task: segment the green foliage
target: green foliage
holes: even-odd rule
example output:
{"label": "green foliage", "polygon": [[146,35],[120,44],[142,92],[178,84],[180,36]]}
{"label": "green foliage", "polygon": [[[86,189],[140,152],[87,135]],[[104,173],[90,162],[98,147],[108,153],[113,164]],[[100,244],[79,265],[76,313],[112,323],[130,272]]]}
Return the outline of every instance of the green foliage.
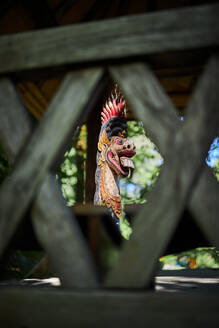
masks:
{"label": "green foliage", "polygon": [[219,158],[218,158],[213,168],[214,173],[218,181],[219,181]]}
{"label": "green foliage", "polygon": [[120,189],[123,200],[126,204],[129,203],[142,203],[146,201],[147,192],[149,191],[154,184],[159,174],[163,160],[156,147],[151,141],[150,139],[146,137],[145,132],[142,126],[138,122],[134,121],[130,121],[128,124],[128,135],[134,142],[136,146],[136,154],[133,158],[135,168],[134,173],[132,178],[120,179]]}
{"label": "green foliage", "polygon": [[115,245],[103,229],[101,229],[100,234],[101,232],[100,238],[101,236],[101,244],[99,258],[99,262],[101,269],[103,273],[107,272],[118,260],[119,256],[119,248],[115,246]]}
{"label": "green foliage", "polygon": [[64,157],[64,161],[61,165],[60,169],[58,170],[57,175],[58,179],[61,181],[62,187],[62,192],[64,197],[67,201],[67,205],[71,206],[74,205],[76,196],[75,191],[75,185],[77,182],[77,168],[75,164],[76,160],[76,150],[73,146],[70,150],[65,153]]}
{"label": "green foliage", "polygon": [[[163,161],[158,151],[153,143],[145,135],[143,127],[135,121],[130,121],[128,124],[128,135],[135,143],[137,150],[136,154],[133,160],[135,167],[134,173],[132,178],[120,179],[120,190],[124,203],[141,203],[145,202],[146,195],[155,182],[159,174]],[[73,140],[71,149],[65,153],[64,160],[57,173],[57,178],[61,181],[63,196],[65,197],[68,206],[74,205],[76,201],[83,202],[84,198],[85,171],[86,149],[86,141],[87,135],[86,128],[84,125],[76,134]],[[125,220],[122,224],[125,228]]]}
{"label": "green foliage", "polygon": [[133,231],[128,221],[125,216],[124,207],[124,203],[122,200],[122,214],[120,218],[120,230],[123,237],[127,240],[129,239],[132,232]]}
{"label": "green foliage", "polygon": [[66,200],[68,206],[73,206],[76,201],[84,202],[84,191],[85,171],[86,149],[86,139],[87,135],[85,126],[82,126],[82,128],[78,130],[74,137],[72,141],[72,146],[69,151],[66,152],[64,156],[64,160],[57,172],[57,177],[60,181],[62,185],[62,191],[63,195]]}
{"label": "green foliage", "polygon": [[191,250],[179,253],[180,254],[174,254],[168,255],[163,257],[159,259],[161,269],[183,269],[188,268],[192,269],[201,268],[219,268],[219,252],[216,248],[212,247],[206,247],[202,248],[198,248]]}

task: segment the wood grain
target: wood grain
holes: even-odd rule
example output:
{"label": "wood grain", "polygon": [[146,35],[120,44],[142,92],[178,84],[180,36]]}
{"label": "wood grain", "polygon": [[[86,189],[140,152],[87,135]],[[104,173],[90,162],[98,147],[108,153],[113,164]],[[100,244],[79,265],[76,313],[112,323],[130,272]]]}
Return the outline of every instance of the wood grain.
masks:
{"label": "wood grain", "polygon": [[103,21],[80,24],[75,25],[16,34],[3,36],[0,39],[0,73],[12,72],[36,68],[40,68],[68,64],[78,64],[115,59],[120,60],[126,58],[140,56],[168,51],[215,46],[219,45],[219,23],[218,19],[219,11],[219,4],[199,6],[188,8],[115,18]]}
{"label": "wood grain", "polygon": [[181,328],[188,327],[196,328],[205,327],[214,328],[218,327],[219,316],[218,309],[218,292],[211,293],[193,292],[188,293],[140,292],[99,291],[85,290],[74,291],[43,288],[28,288],[2,287],[0,290],[0,321],[3,326],[12,327],[28,327],[33,328],[53,326],[54,327],[79,327],[83,328],[92,327],[101,327],[111,328],[112,326],[119,327],[154,327],[158,328],[169,327],[177,327]]}

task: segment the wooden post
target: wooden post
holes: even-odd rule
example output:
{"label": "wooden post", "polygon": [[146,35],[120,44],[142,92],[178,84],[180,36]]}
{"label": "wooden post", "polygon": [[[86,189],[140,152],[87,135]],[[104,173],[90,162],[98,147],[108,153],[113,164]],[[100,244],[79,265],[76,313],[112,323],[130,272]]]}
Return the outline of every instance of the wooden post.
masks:
{"label": "wooden post", "polygon": [[[95,182],[96,160],[97,147],[100,128],[101,127],[100,120],[100,114],[102,106],[101,100],[97,104],[96,108],[90,114],[87,120],[87,147],[86,170],[86,178],[85,197],[86,203],[93,203],[94,195],[96,187]],[[95,259],[97,263],[99,258],[100,236],[100,216],[93,215],[88,217],[88,237],[90,246]]]}

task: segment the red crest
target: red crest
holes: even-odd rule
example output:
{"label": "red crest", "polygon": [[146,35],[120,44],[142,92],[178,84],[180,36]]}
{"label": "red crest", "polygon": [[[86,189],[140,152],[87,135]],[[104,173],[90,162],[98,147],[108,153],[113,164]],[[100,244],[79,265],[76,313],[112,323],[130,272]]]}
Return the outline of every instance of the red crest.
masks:
{"label": "red crest", "polygon": [[103,124],[113,117],[120,117],[125,119],[126,117],[126,104],[124,99],[120,92],[119,94],[118,91],[117,86],[116,86],[114,91],[115,92],[111,94],[111,98],[108,99],[103,107],[103,109],[101,113],[101,120],[102,124]]}

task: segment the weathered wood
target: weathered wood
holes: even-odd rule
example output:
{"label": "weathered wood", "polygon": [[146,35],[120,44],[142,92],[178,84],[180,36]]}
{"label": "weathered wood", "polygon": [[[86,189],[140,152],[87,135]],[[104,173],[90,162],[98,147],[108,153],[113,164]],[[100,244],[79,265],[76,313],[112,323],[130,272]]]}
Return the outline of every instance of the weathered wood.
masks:
{"label": "weathered wood", "polygon": [[48,289],[4,287],[0,291],[0,322],[3,326],[12,327],[28,327],[33,328],[53,326],[56,327],[79,327],[83,328],[92,327],[139,327],[177,327],[181,328],[188,327],[196,328],[205,327],[214,328],[218,327],[219,316],[218,307],[218,293],[194,293],[196,292],[185,293],[143,292],[139,293],[135,292],[99,291],[100,292],[89,290],[76,292],[54,288]]}
{"label": "weathered wood", "polygon": [[219,25],[218,21],[219,9],[219,4],[214,5],[186,8],[132,16],[122,17],[105,21],[74,25],[38,31],[17,34],[9,36],[2,36],[0,39],[0,73],[19,71],[35,68],[51,67],[56,65],[85,63],[100,60],[108,60],[126,58],[145,55],[167,51],[176,50],[215,46],[219,45]]}
{"label": "weathered wood", "polygon": [[97,276],[95,270],[94,264],[91,259],[91,255],[85,242],[79,227],[75,219],[71,214],[70,210],[65,205],[63,197],[61,193],[61,186],[59,186],[55,180],[55,177],[48,175],[42,186],[34,204],[32,212],[34,229],[40,243],[45,249],[48,255],[54,270],[61,280],[62,286],[67,287],[93,287],[97,286]]}
{"label": "weathered wood", "polygon": [[[67,287],[93,287],[97,285],[96,274],[88,249],[83,240],[82,234],[79,230],[72,211],[66,207],[64,200],[60,193],[60,188],[54,178],[48,175],[39,190],[38,196],[35,201],[32,213],[32,221],[40,243],[48,253],[50,261],[55,271],[61,279],[62,286]],[[31,134],[31,123],[25,109],[19,101],[17,94],[12,84],[9,80],[3,79],[0,84],[0,93],[5,101],[3,106],[0,105],[0,114],[3,120],[0,120],[1,140],[4,145],[4,149],[7,154],[11,154],[12,162]],[[16,116],[18,113],[19,117]]]}
{"label": "weathered wood", "polygon": [[[215,85],[215,81],[219,79],[218,64],[217,59],[213,59],[209,64],[205,72],[196,89],[188,109],[187,120],[177,132],[174,139],[170,140],[169,149],[165,143],[166,151],[165,164],[155,186],[152,190],[148,198],[148,202],[140,211],[135,221],[134,230],[129,242],[124,243],[119,260],[106,279],[106,286],[133,287],[140,287],[149,284],[155,263],[161,252],[166,246],[178,222],[181,213],[191,192],[194,183],[199,174],[210,143],[218,128],[218,114],[217,109],[219,100]],[[158,97],[151,99],[151,103],[147,101],[147,92],[137,92],[142,86],[147,84],[146,77],[142,66],[141,74],[138,64],[135,69],[133,64],[131,67],[125,66],[122,69],[118,68],[117,80],[124,92],[127,99],[135,108],[137,112],[139,107],[148,107],[153,111],[159,101],[159,94],[154,92],[158,87],[155,83],[151,84],[151,93]],[[148,115],[147,110],[145,119],[143,109],[140,117],[146,123],[146,129],[148,129],[151,120],[147,121]],[[135,85],[135,93],[130,91],[130,86]],[[153,124],[154,129],[157,124]],[[211,101],[209,103],[209,94]],[[159,206],[156,205],[159,200]],[[157,129],[155,132],[160,133]]]}
{"label": "weathered wood", "polygon": [[15,158],[18,153],[17,149],[21,150],[28,137],[31,133],[33,127],[31,123],[19,97],[14,88],[12,83],[7,79],[0,79],[0,113],[1,117],[0,122],[0,142],[2,146],[7,153],[7,155],[11,163],[14,162]]}
{"label": "weathered wood", "polygon": [[22,153],[19,157],[14,170],[8,179],[6,179],[1,187],[0,194],[0,241],[0,252],[1,254],[15,229],[22,215],[27,208],[35,193],[37,188],[44,178],[57,152],[68,135],[71,131],[73,132],[76,122],[83,113],[81,109],[88,110],[89,108],[88,101],[102,75],[102,70],[98,69],[91,69],[68,74],[62,84],[59,90],[48,108],[43,121],[36,130]]}

